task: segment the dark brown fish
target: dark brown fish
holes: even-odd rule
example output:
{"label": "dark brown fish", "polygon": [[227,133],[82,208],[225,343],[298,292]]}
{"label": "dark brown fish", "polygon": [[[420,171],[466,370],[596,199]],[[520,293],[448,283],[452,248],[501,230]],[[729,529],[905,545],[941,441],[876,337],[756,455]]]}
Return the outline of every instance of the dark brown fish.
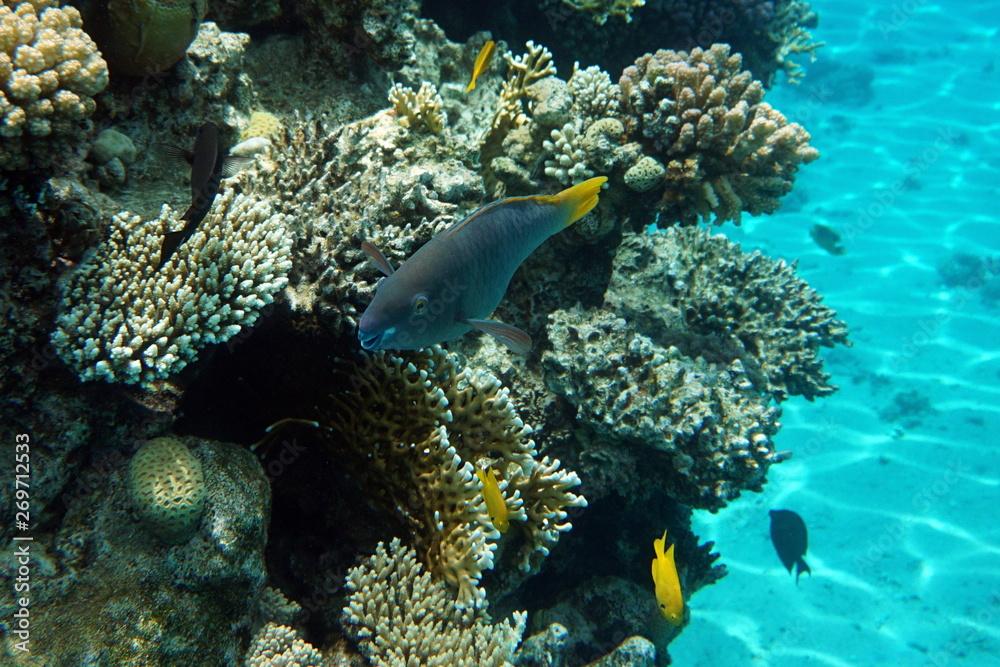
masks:
{"label": "dark brown fish", "polygon": [[167,232],[164,237],[157,269],[161,268],[173,254],[195,231],[198,225],[208,213],[220,188],[222,178],[235,174],[248,160],[241,158],[233,158],[228,155],[228,149],[221,141],[218,128],[213,122],[206,122],[199,128],[193,150],[172,149],[170,154],[183,159],[191,165],[192,202],[181,218],[186,223],[180,230]]}
{"label": "dark brown fish", "polygon": [[770,510],[770,536],[776,551],[782,563],[790,574],[794,565],[796,572],[796,584],[801,573],[805,572],[811,575],[811,571],[803,557],[807,549],[808,536],[806,526],[802,518],[795,512],[788,510]]}
{"label": "dark brown fish", "polygon": [[812,226],[810,230],[810,236],[814,242],[829,253],[835,255],[842,255],[846,252],[845,248],[841,245],[841,238],[838,232],[828,226],[817,223]]}

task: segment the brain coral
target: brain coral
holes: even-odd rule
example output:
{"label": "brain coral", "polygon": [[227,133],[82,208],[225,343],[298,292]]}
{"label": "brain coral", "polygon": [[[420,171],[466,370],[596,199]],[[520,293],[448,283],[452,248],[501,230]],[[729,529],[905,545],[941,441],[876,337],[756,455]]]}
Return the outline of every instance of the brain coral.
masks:
{"label": "brain coral", "polygon": [[257,200],[229,189],[223,192],[199,228],[159,271],[157,265],[164,231],[182,226],[167,205],[157,219],[147,222],[127,212],[113,218],[107,238],[67,279],[63,289],[61,310],[52,340],[60,357],[86,380],[147,384],[174,374],[196,358],[200,348],[227,340],[255,322],[262,310],[286,284],[291,264],[291,239],[285,231],[287,220],[284,215],[273,213],[267,200]]}
{"label": "brain coral", "polygon": [[526,612],[514,612],[513,618],[491,626],[484,609],[457,608],[446,586],[424,569],[415,551],[394,538],[387,547],[380,541],[374,554],[348,573],[346,584],[349,596],[343,615],[348,632],[360,645],[362,652],[373,665],[396,667],[419,665],[430,667],[508,667],[521,638],[526,624]]}
{"label": "brain coral", "polygon": [[726,365],[739,359],[757,388],[780,401],[794,394],[811,399],[835,392],[819,356],[820,348],[848,344],[847,327],[795,271],[795,265],[766,257],[759,252],[747,253],[726,238],[694,227],[666,229],[662,234],[628,234],[617,250],[611,281],[605,296],[606,304],[635,327],[664,346],[677,346],[688,354]]}
{"label": "brain coral", "polygon": [[462,604],[477,603],[486,594],[476,586],[483,571],[492,568],[499,532],[492,526],[474,466],[493,465],[510,514],[512,532],[519,528],[526,537],[518,556],[523,570],[535,569],[562,533],[570,529],[566,509],[585,506],[586,500],[569,490],[580,484],[576,474],[559,469],[559,462],[544,457],[539,460],[528,427],[519,419],[506,390],[493,375],[460,367],[456,358],[437,347],[400,358],[381,353],[365,357],[349,373],[350,390],[334,397],[326,420],[339,437],[331,438],[331,445],[344,452],[343,463],[356,469],[386,508],[401,513],[412,529],[412,541],[421,559],[433,575],[453,586]]}
{"label": "brain coral", "polygon": [[713,218],[717,224],[730,219],[738,223],[742,212],[771,213],[778,208],[780,198],[790,191],[799,165],[815,160],[819,154],[809,143],[810,135],[798,124],[788,122],[782,114],[763,101],[764,87],[742,68],[742,59],[725,45],[717,44],[706,50],[695,48],[690,53],[662,50],[641,57],[623,72],[620,83],[628,129],[639,136],[645,152],[660,157],[666,168],[665,189],[658,205],[666,223],[675,221],[690,225],[701,219]]}
{"label": "brain coral", "polygon": [[166,542],[179,543],[187,541],[196,530],[205,507],[206,489],[201,463],[181,441],[170,437],[159,437],[146,442],[133,456],[129,466],[128,490],[134,506],[147,528]]}
{"label": "brain coral", "polygon": [[0,171],[51,166],[87,145],[85,140],[91,129],[88,119],[96,107],[93,97],[108,84],[107,66],[93,41],[83,30],[79,12],[74,7],[59,7],[55,0],[3,0],[0,10]]}

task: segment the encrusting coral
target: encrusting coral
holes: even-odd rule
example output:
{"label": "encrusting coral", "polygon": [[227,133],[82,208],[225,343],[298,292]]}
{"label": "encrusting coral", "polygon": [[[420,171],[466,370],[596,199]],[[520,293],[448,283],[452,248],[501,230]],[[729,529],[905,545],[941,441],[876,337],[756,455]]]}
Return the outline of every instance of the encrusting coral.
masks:
{"label": "encrusting coral", "polygon": [[692,356],[700,356],[712,362],[727,365],[739,359],[755,387],[781,401],[792,395],[801,395],[810,400],[831,394],[837,389],[830,384],[819,355],[820,348],[848,344],[847,327],[795,271],[795,265],[766,257],[758,251],[747,253],[726,238],[695,227],[669,229],[657,234],[628,234],[616,253],[611,281],[605,296],[606,304],[629,323],[664,346],[675,346]]}
{"label": "encrusting coral", "polygon": [[529,428],[519,418],[505,388],[491,374],[460,367],[456,357],[436,347],[401,358],[381,353],[366,357],[349,372],[350,391],[331,397],[331,408],[324,421],[337,436],[330,445],[347,450],[346,464],[354,466],[385,507],[401,513],[411,528],[414,547],[432,574],[452,587],[460,605],[478,605],[486,593],[477,586],[483,571],[492,568],[499,535],[487,511],[475,469],[489,464],[497,475],[512,527],[524,529],[518,558],[523,571],[535,570],[562,533],[571,529],[566,510],[587,505],[585,499],[569,490],[580,483],[576,474],[559,469],[559,461],[537,456]]}
{"label": "encrusting coral", "polygon": [[777,432],[779,411],[756,393],[738,360],[726,368],[688,357],[675,347],[665,348],[635,331],[625,320],[607,311],[587,311],[578,308],[552,313],[548,335],[553,347],[543,355],[544,374],[549,389],[566,398],[576,409],[579,418],[602,436],[623,447],[646,447],[669,460],[668,472],[656,478],[674,500],[699,508],[718,509],[744,489],[758,490],[775,455],[771,437]]}
{"label": "encrusting coral", "polygon": [[182,226],[173,211],[165,205],[156,219],[146,222],[129,212],[114,216],[107,237],[94,253],[69,275],[63,290],[61,310],[52,340],[59,355],[84,381],[98,379],[114,382],[149,384],[173,375],[195,359],[201,347],[228,340],[255,322],[262,310],[287,283],[292,240],[285,231],[287,220],[282,214],[274,213],[267,199],[256,200],[229,189],[223,192],[197,230],[162,268],[156,269],[164,232]]}
{"label": "encrusting coral", "polygon": [[421,563],[415,551],[394,538],[389,544],[379,543],[374,554],[348,573],[346,584],[349,594],[347,604],[343,611],[345,626],[371,664],[386,667],[421,665],[428,667],[508,667],[521,638],[526,624],[526,612],[514,612],[512,619],[492,625],[484,608],[456,607],[451,593],[443,583],[434,579]]}
{"label": "encrusting coral", "polygon": [[56,165],[86,148],[86,137],[92,128],[88,118],[96,108],[93,97],[105,88],[108,82],[108,68],[92,39],[83,31],[80,13],[73,7],[62,7],[54,0],[4,0],[0,7],[0,172]]}
{"label": "encrusting coral", "polygon": [[129,466],[128,487],[134,507],[146,526],[159,537],[169,543],[185,542],[195,531],[204,509],[206,494],[204,476],[201,464],[182,441],[169,437],[160,437],[151,440],[142,446],[133,456]]}
{"label": "encrusting coral", "polygon": [[717,44],[706,50],[695,48],[690,53],[661,50],[641,57],[623,72],[620,83],[628,130],[639,139],[647,153],[661,156],[666,168],[665,189],[657,208],[666,221],[692,225],[700,219],[713,219],[718,223],[731,219],[739,224],[741,213],[772,213],[778,208],[780,198],[790,191],[798,165],[816,160],[819,152],[808,144],[810,136],[799,124],[789,123],[781,113],[763,101],[764,87],[747,71],[742,71],[742,59],[725,45]]}

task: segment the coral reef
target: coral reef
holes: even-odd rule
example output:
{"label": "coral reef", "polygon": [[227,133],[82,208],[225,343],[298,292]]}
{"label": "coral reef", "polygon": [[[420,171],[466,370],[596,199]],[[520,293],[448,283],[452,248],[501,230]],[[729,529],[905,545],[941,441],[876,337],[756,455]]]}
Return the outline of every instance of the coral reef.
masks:
{"label": "coral reef", "polygon": [[591,14],[596,25],[604,25],[609,17],[618,17],[629,23],[632,19],[632,12],[645,5],[645,0],[561,0],[563,4],[576,10]]}
{"label": "coral reef", "polygon": [[738,360],[757,389],[780,401],[792,395],[801,395],[810,400],[835,392],[818,354],[821,348],[848,344],[847,327],[795,271],[795,265],[765,257],[760,252],[744,253],[736,243],[698,228],[671,228],[655,235],[627,234],[616,254],[612,276],[605,298],[607,305],[631,325],[664,347],[676,346],[690,356],[700,356],[713,363],[729,365]]}
{"label": "coral reef", "polygon": [[349,572],[347,579],[348,603],[344,610],[345,623],[349,633],[360,643],[362,651],[373,665],[399,666],[420,664],[432,667],[500,667],[509,664],[524,631],[526,616],[525,612],[514,612],[512,619],[492,625],[484,609],[459,608],[454,605],[450,591],[426,571],[414,551],[394,538],[387,547],[380,542],[374,555]]}
{"label": "coral reef", "polygon": [[244,662],[245,667],[324,667],[326,661],[313,646],[301,639],[293,628],[275,623],[268,623],[254,636]]}
{"label": "coral reef", "polygon": [[436,133],[441,132],[447,119],[441,109],[442,101],[433,85],[427,82],[423,82],[417,92],[399,83],[393,85],[388,94],[388,100],[393,107],[397,118],[401,125],[412,130],[424,130]]}
{"label": "coral reef", "polygon": [[589,313],[576,309],[557,312],[550,316],[549,338],[554,348],[542,355],[547,386],[576,407],[578,417],[602,436],[624,447],[645,447],[669,460],[674,473],[658,480],[673,499],[696,507],[718,509],[744,489],[759,490],[775,454],[771,438],[777,431],[780,411],[770,406],[756,394],[739,361],[722,369],[684,355],[676,348],[663,348],[630,327],[626,321],[610,313]]}
{"label": "coral reef", "polygon": [[706,50],[695,48],[689,53],[662,50],[640,57],[633,66],[626,68],[620,81],[624,109],[628,112],[627,126],[648,151],[661,156],[666,165],[665,190],[656,209],[666,221],[692,225],[700,219],[713,219],[717,224],[730,219],[739,224],[741,213],[772,213],[778,208],[780,198],[789,192],[798,166],[818,158],[818,152],[808,144],[810,135],[763,101],[764,87],[742,68],[742,57],[731,54],[728,46],[717,44]]}
{"label": "coral reef", "polygon": [[163,72],[181,60],[198,31],[199,24],[206,14],[208,0],[99,0],[90,3],[85,15],[87,28],[102,49],[115,75],[146,76]]}
{"label": "coral reef", "polygon": [[158,218],[148,222],[125,212],[114,217],[108,237],[94,254],[68,277],[63,294],[62,310],[52,340],[61,358],[78,372],[82,381],[101,379],[112,382],[149,383],[171,376],[193,361],[202,347],[228,340],[255,322],[262,310],[286,284],[290,266],[291,239],[284,233],[286,217],[272,212],[269,203],[226,190],[196,232],[160,270],[156,269],[164,231],[181,226],[170,208],[165,205]]}
{"label": "coral reef", "polygon": [[[263,553],[269,510],[270,494],[267,480],[253,455],[236,445],[186,438],[184,443],[203,464],[206,493],[206,514],[197,535],[185,544],[170,546],[138,529],[131,512],[127,461],[116,452],[105,452],[92,464],[100,475],[82,474],[75,480],[60,527],[54,535],[35,540],[32,585],[32,612],[51,621],[32,628],[32,647],[42,651],[47,664],[103,664],[133,667],[152,665],[235,664],[242,651],[240,633],[249,631],[250,612],[265,580]],[[13,572],[5,562],[0,573],[8,588],[13,583]],[[0,608],[10,618],[12,599],[2,598]]]}
{"label": "coral reef", "polygon": [[414,30],[419,4],[416,0],[351,0],[332,2],[325,0],[302,0],[288,5],[308,27],[313,38],[314,47],[322,51],[337,45],[356,57],[369,59],[379,66],[389,69],[396,69],[412,61],[415,42]]}
{"label": "coral reef", "polygon": [[73,7],[61,7],[53,0],[5,0],[0,7],[0,171],[49,168],[58,165],[66,169],[65,161],[77,158],[92,128],[89,119],[96,107],[93,97],[104,89],[108,82],[107,65],[91,38],[83,31],[80,13]]}
{"label": "coral reef", "polygon": [[159,437],[149,441],[136,452],[129,464],[128,487],[134,507],[146,526],[155,534],[168,543],[183,543],[193,535],[204,510],[206,493],[204,476],[201,463],[180,440],[169,437]]}
{"label": "coral reef", "polygon": [[412,540],[421,560],[434,576],[452,586],[461,605],[475,605],[486,595],[477,585],[484,570],[492,568],[499,534],[489,518],[474,467],[489,463],[497,474],[513,527],[523,530],[524,540],[518,551],[519,566],[526,571],[537,568],[562,533],[571,529],[566,510],[587,505],[585,499],[569,490],[580,484],[577,475],[559,469],[559,461],[537,456],[529,428],[521,421],[500,382],[488,373],[462,368],[456,358],[437,348],[400,358],[381,353],[365,357],[349,376],[352,390],[333,398],[330,413],[324,420],[337,436],[330,444],[349,455],[344,463],[365,477],[385,507],[402,513],[412,531]]}

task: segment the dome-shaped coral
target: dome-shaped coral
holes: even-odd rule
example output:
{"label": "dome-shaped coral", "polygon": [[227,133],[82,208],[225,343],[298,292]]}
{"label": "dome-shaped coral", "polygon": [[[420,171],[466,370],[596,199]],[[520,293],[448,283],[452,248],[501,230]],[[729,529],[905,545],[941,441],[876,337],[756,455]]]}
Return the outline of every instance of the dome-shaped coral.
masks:
{"label": "dome-shaped coral", "polygon": [[134,506],[146,527],[163,540],[170,543],[181,543],[189,539],[195,532],[205,507],[206,489],[201,462],[180,440],[170,437],[159,437],[149,441],[137,451],[130,462],[128,480],[128,489]]}
{"label": "dome-shaped coral", "polygon": [[87,119],[95,110],[94,95],[104,89],[108,81],[107,66],[95,44],[83,30],[80,13],[73,7],[60,8],[51,0],[16,1],[4,0],[0,5],[0,170],[24,169],[30,165],[43,167],[60,162],[66,153],[84,145],[90,126]]}

